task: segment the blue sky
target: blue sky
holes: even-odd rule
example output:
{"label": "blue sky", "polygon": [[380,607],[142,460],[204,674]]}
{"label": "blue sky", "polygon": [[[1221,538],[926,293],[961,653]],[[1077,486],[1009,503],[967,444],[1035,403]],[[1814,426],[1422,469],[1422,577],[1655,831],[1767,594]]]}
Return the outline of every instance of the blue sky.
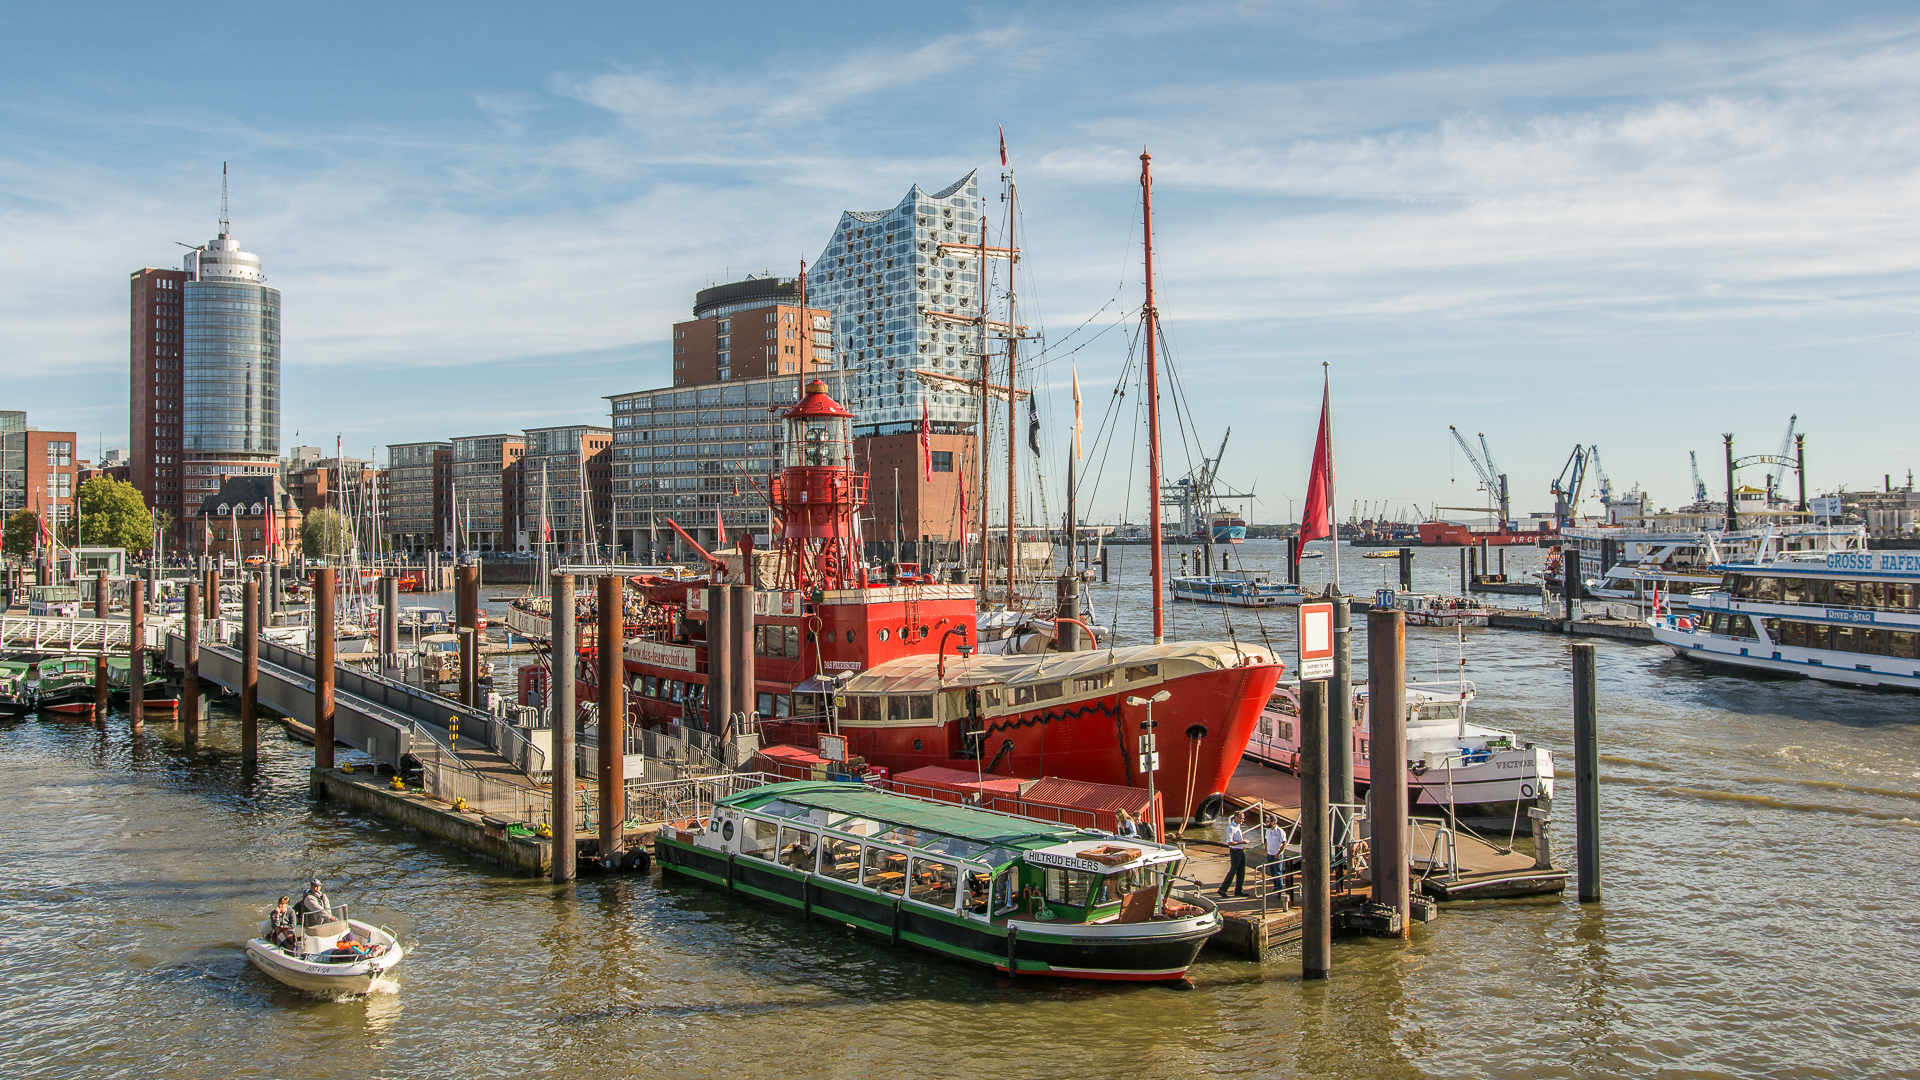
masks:
{"label": "blue sky", "polygon": [[[1547,486],[1575,441],[1598,444],[1617,488],[1639,483],[1663,506],[1685,501],[1689,449],[1717,471],[1720,432],[1737,432],[1741,452],[1773,452],[1791,412],[1807,435],[1813,488],[1866,487],[1920,465],[1912,394],[1920,332],[1920,10],[1890,3],[1324,3],[793,5],[13,5],[0,43],[0,407],[28,408],[31,423],[126,445],[127,272],[167,264],[215,231],[220,161],[232,163],[232,227],[285,295],[284,441],[350,447],[605,418],[603,395],[665,384],[667,331],[705,284],[814,257],[841,210],[890,208],[913,182],[937,189],[976,167],[997,188],[996,125],[1003,125],[1021,183],[1024,319],[1077,346],[1139,304],[1137,154],[1154,151],[1161,306],[1200,441],[1234,430],[1223,477],[1261,493],[1255,520],[1283,520],[1304,486],[1323,361],[1334,370],[1340,501],[1473,505],[1475,481],[1446,430],[1485,431],[1524,511],[1548,508]],[[1125,358],[1128,334],[1116,330],[1073,352],[1089,402],[1103,401]],[[1066,410],[1064,360],[1044,367],[1043,410],[1053,420]],[[1095,516],[1123,512],[1117,450]],[[1168,469],[1183,472],[1190,451],[1169,444]]]}

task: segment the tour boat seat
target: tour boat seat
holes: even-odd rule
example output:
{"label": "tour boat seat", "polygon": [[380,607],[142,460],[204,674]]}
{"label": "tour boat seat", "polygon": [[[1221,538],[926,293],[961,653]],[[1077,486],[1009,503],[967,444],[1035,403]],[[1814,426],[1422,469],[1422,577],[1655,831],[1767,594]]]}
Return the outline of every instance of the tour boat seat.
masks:
{"label": "tour boat seat", "polygon": [[314,924],[304,928],[303,933],[310,938],[326,940],[330,943],[336,940],[349,929],[348,923],[342,920],[333,920],[327,922]]}

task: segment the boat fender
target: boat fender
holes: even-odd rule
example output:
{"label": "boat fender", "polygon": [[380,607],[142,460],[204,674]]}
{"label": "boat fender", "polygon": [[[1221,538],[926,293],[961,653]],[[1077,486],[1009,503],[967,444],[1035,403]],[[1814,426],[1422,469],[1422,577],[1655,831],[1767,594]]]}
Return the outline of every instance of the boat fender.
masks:
{"label": "boat fender", "polygon": [[1017,927],[1010,922],[1007,927],[1007,969],[1010,977],[1017,977],[1017,945],[1019,932]]}

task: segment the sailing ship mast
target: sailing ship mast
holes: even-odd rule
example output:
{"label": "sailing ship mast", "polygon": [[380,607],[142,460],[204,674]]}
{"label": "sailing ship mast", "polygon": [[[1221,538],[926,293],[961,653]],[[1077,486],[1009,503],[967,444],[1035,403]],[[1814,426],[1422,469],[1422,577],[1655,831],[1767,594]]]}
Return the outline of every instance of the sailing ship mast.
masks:
{"label": "sailing ship mast", "polygon": [[1157,346],[1158,320],[1154,300],[1150,154],[1143,150],[1141,178],[1144,230],[1144,300],[1142,312],[1146,342],[1146,363],[1149,457],[1149,534],[1151,567],[1153,640],[1156,645],[1164,642],[1164,579],[1160,501],[1160,447],[1158,403]]}
{"label": "sailing ship mast", "polygon": [[1014,434],[1017,429],[1017,350],[1019,335],[1016,315],[1015,262],[1011,254],[1016,248],[1014,229],[1017,209],[1017,189],[1010,167],[1006,177],[1007,226],[1006,245],[1010,253],[1006,297],[1008,382],[1007,387],[1008,414],[1007,447],[1007,606],[1010,611],[1014,605],[1016,568],[1017,476],[1018,444]]}
{"label": "sailing ship mast", "polygon": [[[989,440],[989,368],[987,343],[988,315],[986,256],[986,219],[984,198],[982,198],[978,223],[979,259],[977,268],[979,307],[977,331],[977,354],[979,382],[976,439],[976,466],[977,480],[974,500],[978,510],[980,592],[983,600],[986,592],[989,545],[988,520],[989,493],[987,463]],[[1011,246],[1009,242],[1009,265],[1011,273]]]}

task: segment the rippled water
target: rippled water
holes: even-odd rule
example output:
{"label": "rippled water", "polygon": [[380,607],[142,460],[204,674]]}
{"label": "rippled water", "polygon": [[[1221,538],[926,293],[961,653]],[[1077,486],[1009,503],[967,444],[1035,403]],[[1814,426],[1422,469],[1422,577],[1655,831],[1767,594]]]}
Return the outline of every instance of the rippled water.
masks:
{"label": "rippled water", "polygon": [[[510,876],[408,830],[308,799],[302,776],[308,749],[268,732],[259,776],[240,777],[237,724],[221,710],[202,749],[186,752],[171,725],[91,727],[30,720],[0,734],[0,1077],[870,1076],[874,1075],[1113,1076],[1920,1076],[1920,975],[1920,697],[1706,674],[1651,646],[1600,643],[1606,901],[1584,907],[1560,899],[1453,905],[1408,943],[1340,941],[1330,982],[1301,984],[1296,953],[1276,952],[1262,966],[1205,954],[1190,991],[1006,980],[673,882],[589,878],[566,890]],[[239,944],[274,898],[312,875],[414,946],[392,993],[341,1003],[314,1001],[279,987],[247,966]],[[1568,741],[1566,642],[1554,636],[1477,630],[1467,649],[1482,718],[1563,750]],[[1411,630],[1409,652],[1416,676],[1454,669],[1450,632]],[[1225,612],[1177,610],[1182,635],[1225,633]],[[1390,563],[1346,560],[1346,581],[1372,588]],[[1138,587],[1119,586],[1123,624],[1137,634]],[[1269,636],[1290,652],[1289,615],[1265,614]],[[1422,554],[1422,579],[1456,569],[1446,552]],[[1572,834],[1570,797],[1555,810],[1566,847]],[[1233,631],[1258,641],[1257,620],[1236,612]],[[1255,563],[1274,553],[1251,543],[1240,553]]]}

